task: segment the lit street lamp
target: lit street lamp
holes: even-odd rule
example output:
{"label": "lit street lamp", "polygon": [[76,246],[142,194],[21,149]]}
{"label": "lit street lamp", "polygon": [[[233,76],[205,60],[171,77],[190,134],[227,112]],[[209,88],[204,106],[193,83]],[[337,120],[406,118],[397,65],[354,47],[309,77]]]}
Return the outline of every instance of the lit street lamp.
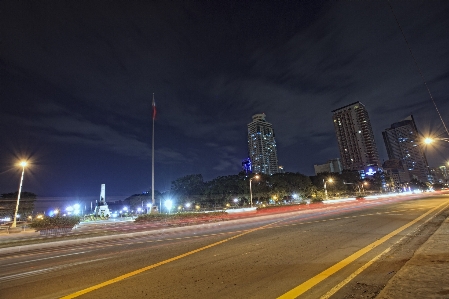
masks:
{"label": "lit street lamp", "polygon": [[22,167],[22,173],[19,188],[18,195],[15,212],[13,222],[14,223],[10,226],[13,228],[17,227],[16,226],[16,222],[19,205],[20,198],[21,194],[23,180],[24,174],[24,170],[27,165],[27,163],[26,161],[22,161],[20,164]]}
{"label": "lit street lamp", "polygon": [[428,137],[424,138],[424,140],[425,145],[426,144],[430,144],[436,141],[436,140],[440,141],[444,141],[449,142],[449,138],[438,138]]}
{"label": "lit street lamp", "polygon": [[171,201],[173,200],[168,199],[170,200],[166,200],[164,204],[167,209],[170,215],[170,211],[172,207],[173,202]]}
{"label": "lit street lamp", "polygon": [[332,183],[333,181],[333,179],[331,178],[326,181],[324,178],[323,181],[325,194],[325,198],[327,201],[328,197],[328,196],[326,184],[327,182]]}
{"label": "lit street lamp", "polygon": [[258,175],[254,176],[254,177],[250,179],[249,183],[250,189],[250,204],[251,208],[253,206],[252,195],[252,185],[251,183],[253,179],[257,179],[260,177]]}

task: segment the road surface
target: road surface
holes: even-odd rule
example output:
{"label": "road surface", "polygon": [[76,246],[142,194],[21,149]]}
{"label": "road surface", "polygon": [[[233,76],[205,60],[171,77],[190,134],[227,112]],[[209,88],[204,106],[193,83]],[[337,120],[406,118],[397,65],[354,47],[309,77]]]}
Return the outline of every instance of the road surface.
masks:
{"label": "road surface", "polygon": [[73,240],[44,245],[23,246],[20,250],[0,249],[0,298],[278,298],[353,298],[357,297],[374,298],[388,281],[438,227],[444,218],[443,214],[449,207],[449,196],[440,194],[367,200],[347,205],[323,205],[323,209],[317,209],[257,217],[191,227],[175,228],[112,238]]}

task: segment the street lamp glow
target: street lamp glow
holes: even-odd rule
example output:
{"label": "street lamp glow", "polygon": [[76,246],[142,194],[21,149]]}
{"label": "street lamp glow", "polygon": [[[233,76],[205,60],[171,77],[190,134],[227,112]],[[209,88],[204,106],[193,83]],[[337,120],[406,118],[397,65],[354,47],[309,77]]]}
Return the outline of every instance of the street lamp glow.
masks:
{"label": "street lamp glow", "polygon": [[331,183],[334,181],[332,180],[334,179],[330,178],[327,180],[323,179],[324,189],[325,193],[325,197],[326,201],[328,199],[327,186],[327,184],[326,186],[327,182]]}
{"label": "street lamp glow", "polygon": [[166,207],[169,212],[170,212],[171,208],[172,208],[172,204],[173,204],[172,200],[168,199],[170,200],[166,200],[164,203],[165,208]]}
{"label": "street lamp glow", "polygon": [[427,144],[429,144],[433,142],[434,140],[432,138],[428,137],[424,139],[424,143]]}

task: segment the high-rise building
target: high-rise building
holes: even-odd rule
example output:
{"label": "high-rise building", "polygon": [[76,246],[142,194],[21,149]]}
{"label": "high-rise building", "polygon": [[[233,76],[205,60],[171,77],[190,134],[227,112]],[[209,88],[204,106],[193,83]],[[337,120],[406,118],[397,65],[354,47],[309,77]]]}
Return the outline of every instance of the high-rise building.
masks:
{"label": "high-rise building", "polygon": [[332,111],[333,113],[333,120],[342,163],[343,169],[360,171],[363,178],[364,172],[374,173],[379,165],[379,157],[368,113],[364,105],[360,102],[356,102]]}
{"label": "high-rise building", "polygon": [[316,176],[317,175],[320,173],[339,173],[341,174],[343,169],[339,158],[335,158],[337,159],[332,159],[327,162],[328,163],[322,164],[315,164],[314,166]]}
{"label": "high-rise building", "polygon": [[278,172],[278,165],[277,154],[274,130],[271,123],[268,123],[265,119],[266,115],[262,113],[263,114],[256,114],[252,116],[252,122],[248,124],[248,148],[249,154],[252,164],[252,171],[255,173],[274,174]]}
{"label": "high-rise building", "polygon": [[412,115],[411,115],[401,121],[393,124],[382,133],[387,152],[389,159],[396,159],[401,161],[405,171],[409,173],[411,179],[414,178],[426,183],[429,179],[429,170],[426,157],[424,152],[424,148],[420,145],[419,138],[420,140],[419,133]]}

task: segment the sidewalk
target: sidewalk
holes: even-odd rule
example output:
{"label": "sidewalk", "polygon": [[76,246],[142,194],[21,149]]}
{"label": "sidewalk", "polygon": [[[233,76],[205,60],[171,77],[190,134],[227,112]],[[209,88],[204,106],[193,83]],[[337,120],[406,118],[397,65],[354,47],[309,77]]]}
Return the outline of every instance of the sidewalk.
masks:
{"label": "sidewalk", "polygon": [[438,298],[449,298],[449,218],[447,218],[434,234],[416,251],[414,255],[398,272],[388,283],[376,298],[381,299]]}

